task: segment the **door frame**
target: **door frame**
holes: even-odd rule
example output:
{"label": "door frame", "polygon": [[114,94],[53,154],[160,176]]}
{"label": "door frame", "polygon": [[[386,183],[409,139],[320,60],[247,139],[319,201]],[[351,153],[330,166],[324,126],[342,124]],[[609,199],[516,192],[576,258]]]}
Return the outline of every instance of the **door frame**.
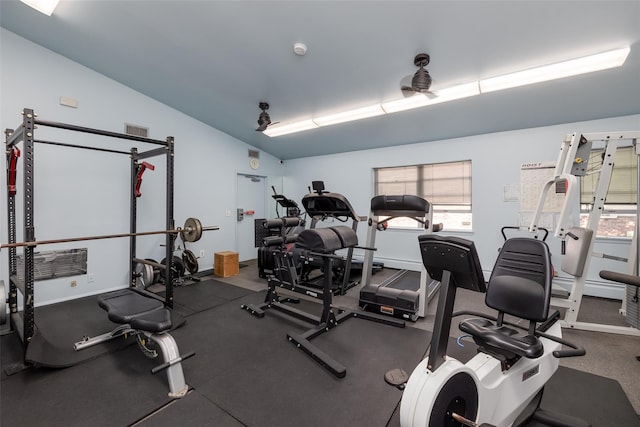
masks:
{"label": "door frame", "polygon": [[[269,179],[267,175],[257,173],[241,172],[236,172],[235,189],[235,205],[233,213],[232,211],[233,216],[237,215],[237,209],[239,208],[240,196],[240,191],[238,187],[238,178],[243,177],[248,179],[254,177],[259,179],[264,182],[265,188],[265,192],[263,196],[262,205],[264,214],[268,217],[269,213],[268,199],[269,201],[268,191]],[[236,252],[240,253],[239,232],[239,225],[240,221],[235,220],[235,248]]]}

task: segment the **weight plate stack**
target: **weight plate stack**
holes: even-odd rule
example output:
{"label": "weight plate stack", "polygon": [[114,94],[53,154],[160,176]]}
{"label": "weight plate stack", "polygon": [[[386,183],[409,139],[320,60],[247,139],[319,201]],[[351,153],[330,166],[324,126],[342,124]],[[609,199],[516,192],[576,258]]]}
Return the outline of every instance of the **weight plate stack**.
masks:
{"label": "weight plate stack", "polygon": [[153,266],[139,262],[135,266],[135,270],[134,270],[136,278],[135,283],[135,287],[139,289],[145,289],[149,287],[153,282],[154,275]]}

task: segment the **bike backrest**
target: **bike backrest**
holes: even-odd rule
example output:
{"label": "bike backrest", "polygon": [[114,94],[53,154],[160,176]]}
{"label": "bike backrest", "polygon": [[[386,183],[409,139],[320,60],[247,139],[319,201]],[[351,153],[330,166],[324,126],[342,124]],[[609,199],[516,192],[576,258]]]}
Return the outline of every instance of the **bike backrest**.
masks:
{"label": "bike backrest", "polygon": [[511,238],[505,242],[499,254],[487,286],[486,304],[493,309],[524,319],[539,322],[546,320],[550,304],[552,275],[551,257],[549,249],[545,242],[531,238]]}

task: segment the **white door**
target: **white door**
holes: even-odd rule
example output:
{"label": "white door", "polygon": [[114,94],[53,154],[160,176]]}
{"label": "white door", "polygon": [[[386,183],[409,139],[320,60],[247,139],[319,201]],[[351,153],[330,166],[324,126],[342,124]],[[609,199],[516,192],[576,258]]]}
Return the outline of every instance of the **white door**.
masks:
{"label": "white door", "polygon": [[240,262],[257,258],[257,249],[255,246],[255,219],[266,219],[267,181],[266,177],[253,175],[237,174],[237,203],[235,215],[236,215],[236,239]]}

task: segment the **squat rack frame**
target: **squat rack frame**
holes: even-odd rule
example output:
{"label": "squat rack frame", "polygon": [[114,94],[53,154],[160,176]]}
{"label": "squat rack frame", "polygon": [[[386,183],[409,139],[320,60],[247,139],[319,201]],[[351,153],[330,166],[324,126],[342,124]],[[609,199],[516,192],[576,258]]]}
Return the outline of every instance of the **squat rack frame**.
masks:
{"label": "squat rack frame", "polygon": [[[141,160],[162,155],[166,155],[166,230],[175,230],[174,217],[174,137],[168,136],[165,141],[39,119],[32,109],[24,108],[22,112],[23,120],[17,129],[5,129],[5,150],[7,166],[7,219],[9,243],[17,243],[16,200],[16,191],[11,189],[10,182],[16,179],[15,162],[11,171],[11,160],[13,148],[22,141],[23,173],[23,201],[24,233],[23,238],[25,242],[35,242],[34,211],[34,144],[37,143],[129,155],[131,162],[130,214],[130,233],[137,233],[137,203],[136,190],[137,178]],[[24,346],[24,356],[36,331],[34,303],[34,246],[24,246],[24,280],[19,280],[17,273],[17,252],[15,247],[10,247],[8,256],[9,274],[9,316],[11,329],[16,331]],[[157,145],[161,147],[138,153],[137,148],[132,147],[129,152],[102,148],[35,139],[35,130],[38,126],[47,127]],[[173,279],[171,265],[174,244],[176,237],[174,233],[167,233],[165,245],[167,262],[165,267],[166,287],[164,302],[166,307],[173,308]],[[131,287],[135,287],[136,236],[131,234],[129,242],[130,258],[129,274]],[[23,294],[23,312],[21,317],[18,305],[18,290]],[[148,293],[154,298],[161,299],[158,295]]]}

